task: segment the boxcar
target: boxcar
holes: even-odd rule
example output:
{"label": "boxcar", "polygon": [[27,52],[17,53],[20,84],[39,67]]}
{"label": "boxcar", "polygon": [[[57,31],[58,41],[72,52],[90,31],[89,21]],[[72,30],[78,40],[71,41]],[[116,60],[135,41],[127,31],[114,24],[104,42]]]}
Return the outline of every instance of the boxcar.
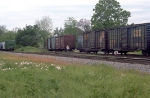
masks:
{"label": "boxcar", "polygon": [[55,37],[51,37],[53,38],[48,38],[47,41],[47,48],[50,52],[51,51],[55,50]]}
{"label": "boxcar", "polygon": [[9,40],[5,41],[5,50],[9,50],[13,51],[15,48],[15,41],[13,40]]}
{"label": "boxcar", "polygon": [[100,50],[104,52],[104,53],[108,53],[109,52],[108,47],[108,32],[104,30],[97,30],[99,31],[95,31],[84,33],[83,36],[83,49],[87,52],[95,52],[96,53]]}
{"label": "boxcar", "polygon": [[13,51],[15,48],[15,41],[13,40],[6,40],[8,41],[2,42],[0,44],[0,50],[2,50]]}
{"label": "boxcar", "polygon": [[142,50],[142,54],[145,55],[150,55],[150,23],[146,23],[142,24],[137,24],[133,27],[129,27],[127,30],[129,37],[128,42],[127,40],[128,44],[128,47],[132,50]]}
{"label": "boxcar", "polygon": [[95,49],[102,51],[106,54],[107,53],[109,53],[108,44],[108,34],[107,30],[97,30],[99,31],[95,31]]}
{"label": "boxcar", "polygon": [[121,27],[117,28],[109,29],[108,32],[108,47],[109,51],[117,51],[122,54],[123,53],[125,54],[130,51],[136,51],[141,50],[143,55],[150,55],[150,23],[145,23],[143,24],[136,24],[134,25]]}
{"label": "boxcar", "polygon": [[76,43],[76,37],[73,35],[65,35],[61,37],[61,50],[66,50],[66,46],[68,45],[70,49],[69,48],[70,51],[74,49],[75,49]]}
{"label": "boxcar", "polygon": [[97,47],[96,49],[96,45],[95,40],[96,42],[95,35],[95,31],[91,32],[89,32],[83,33],[83,47],[84,51],[88,53],[93,52],[97,53],[98,51]]}
{"label": "boxcar", "polygon": [[83,36],[78,36],[77,43],[78,47],[77,45],[77,48],[80,52],[84,51],[83,46]]}
{"label": "boxcar", "polygon": [[114,51],[120,51],[121,49],[121,43],[120,32],[120,28],[112,28],[108,30],[108,49],[110,53],[111,51],[114,55]]}
{"label": "boxcar", "polygon": [[74,35],[62,35],[64,36],[60,36],[49,38],[48,37],[47,43],[48,41],[47,45],[47,49],[49,50],[60,51],[66,50],[66,48],[67,44],[70,48],[69,50],[71,51],[71,50],[75,49],[75,47],[76,39]]}

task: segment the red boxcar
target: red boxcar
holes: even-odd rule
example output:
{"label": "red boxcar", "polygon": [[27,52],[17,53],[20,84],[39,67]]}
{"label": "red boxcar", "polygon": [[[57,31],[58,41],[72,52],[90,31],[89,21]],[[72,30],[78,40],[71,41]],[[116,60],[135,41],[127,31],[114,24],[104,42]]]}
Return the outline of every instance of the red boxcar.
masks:
{"label": "red boxcar", "polygon": [[66,46],[68,45],[70,49],[69,48],[70,51],[74,49],[75,49],[76,41],[76,37],[73,35],[62,35],[64,36],[59,36],[55,37],[55,50],[57,51],[61,51],[66,50]]}

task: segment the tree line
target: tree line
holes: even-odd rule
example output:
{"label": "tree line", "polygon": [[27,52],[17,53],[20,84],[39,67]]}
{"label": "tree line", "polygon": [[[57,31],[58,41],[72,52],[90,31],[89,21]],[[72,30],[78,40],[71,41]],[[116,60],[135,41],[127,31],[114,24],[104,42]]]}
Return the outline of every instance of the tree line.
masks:
{"label": "tree line", "polygon": [[95,30],[105,29],[110,28],[127,25],[128,19],[130,16],[130,12],[122,9],[120,5],[120,3],[115,0],[99,0],[94,9],[93,10],[93,15],[90,20],[86,19],[81,19],[78,21],[72,17],[68,17],[65,21],[64,19],[64,28],[60,28],[56,27],[53,31],[53,25],[52,20],[49,16],[45,16],[40,20],[36,20],[34,25],[26,25],[23,29],[19,28],[14,28],[14,29],[10,31],[6,29],[6,26],[2,25],[0,25],[0,42],[7,40],[15,40],[18,48],[22,46],[31,46],[43,48],[45,42],[48,37],[57,36],[68,34],[72,34],[76,36],[82,35],[85,32]]}

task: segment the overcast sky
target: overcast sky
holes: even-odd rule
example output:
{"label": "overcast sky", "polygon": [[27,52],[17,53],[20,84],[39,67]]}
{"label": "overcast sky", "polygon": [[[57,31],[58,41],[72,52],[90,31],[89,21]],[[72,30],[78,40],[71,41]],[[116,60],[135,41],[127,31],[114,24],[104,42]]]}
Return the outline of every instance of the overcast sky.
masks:
{"label": "overcast sky", "polygon": [[[11,30],[16,27],[23,28],[27,25],[34,25],[36,20],[40,20],[44,17],[42,16],[49,16],[52,20],[54,29],[57,27],[62,27],[63,29],[64,24],[64,20],[66,20],[68,16],[69,17],[73,17],[77,20],[79,20],[83,18],[88,19],[90,20],[92,15],[93,15],[93,10],[91,9],[95,8],[95,4],[100,0],[56,0],[0,0],[0,25],[6,25],[7,29]],[[120,4],[123,9],[131,12],[131,16],[129,19],[128,23],[141,23],[150,22],[150,0],[116,0],[121,3]]]}

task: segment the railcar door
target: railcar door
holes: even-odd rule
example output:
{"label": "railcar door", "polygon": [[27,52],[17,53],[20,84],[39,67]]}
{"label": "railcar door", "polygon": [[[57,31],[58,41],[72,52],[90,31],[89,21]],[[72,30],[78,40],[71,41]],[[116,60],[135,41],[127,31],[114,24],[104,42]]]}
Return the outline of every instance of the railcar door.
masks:
{"label": "railcar door", "polygon": [[127,51],[129,47],[128,46],[128,32],[127,28],[121,28],[121,44],[120,44],[122,52],[123,51]]}
{"label": "railcar door", "polygon": [[91,49],[95,49],[96,48],[95,45],[96,44],[95,41],[95,32],[91,32],[90,35],[90,47]]}

